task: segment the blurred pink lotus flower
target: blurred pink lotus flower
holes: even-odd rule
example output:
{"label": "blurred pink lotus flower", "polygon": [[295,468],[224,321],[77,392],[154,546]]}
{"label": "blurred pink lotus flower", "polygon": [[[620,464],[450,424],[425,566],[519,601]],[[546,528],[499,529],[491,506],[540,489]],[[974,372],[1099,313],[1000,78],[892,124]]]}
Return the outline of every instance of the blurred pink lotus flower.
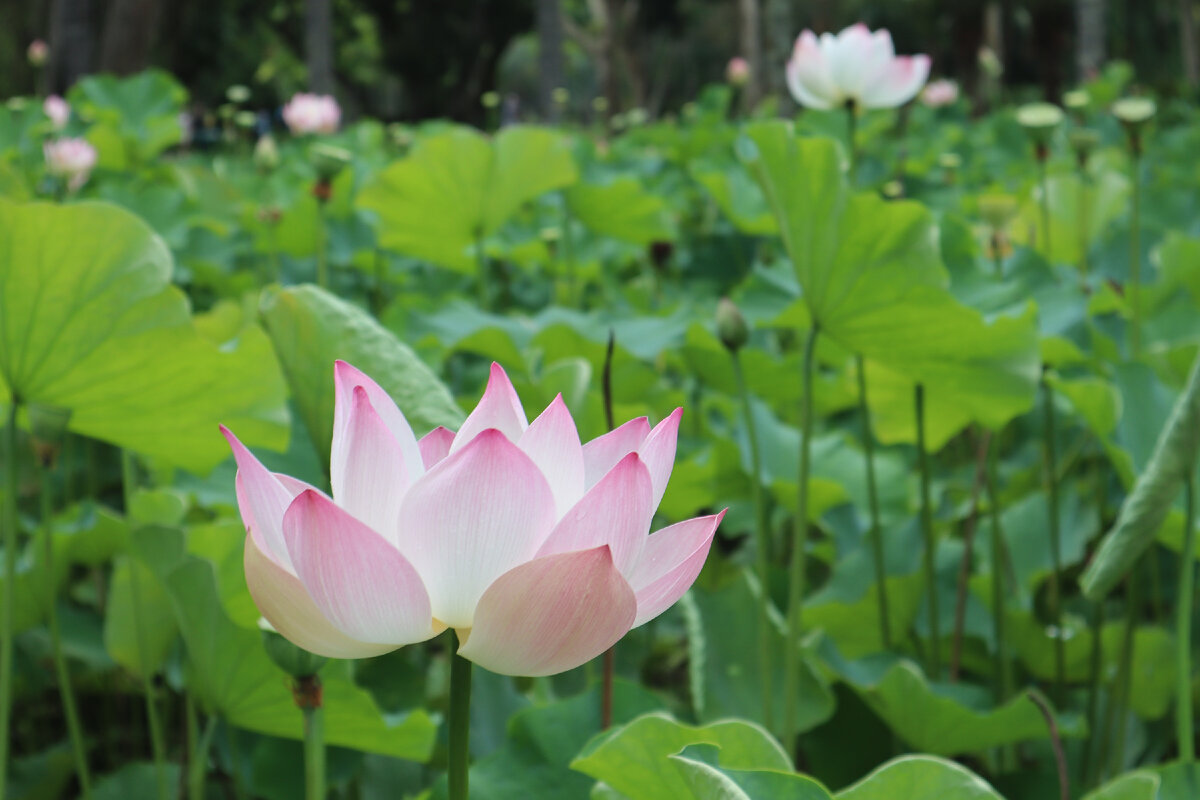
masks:
{"label": "blurred pink lotus flower", "polygon": [[55,129],[59,130],[65,127],[70,117],[70,105],[61,97],[57,95],[50,95],[45,100],[43,104],[43,111],[50,120]]}
{"label": "blurred pink lotus flower", "polygon": [[296,93],[282,109],[282,116],[290,131],[297,135],[319,133],[328,134],[336,132],[340,123],[341,111],[337,102],[331,95],[319,95],[308,93]]}
{"label": "blurred pink lotus flower", "polygon": [[548,675],[574,668],[604,652],[631,629],[663,613],[690,587],[703,566],[722,513],[681,522],[650,535],[650,524],[672,471],[681,409],[653,428],[641,417],[583,445],[561,394],[530,424],[507,374],[495,363],[484,396],[456,433],[439,427],[418,441],[401,412],[381,387],[348,363],[335,365],[335,407],[331,462],[332,497],[288,476],[272,474],[224,427],[236,459],[238,504],[247,530],[244,565],[248,586],[261,613],[280,634],[313,653],[340,658],[367,657],[430,638],[450,626],[458,632],[460,655],[496,673],[532,676]]}
{"label": "blurred pink lotus flower", "polygon": [[65,179],[70,192],[77,191],[87,180],[97,161],[97,152],[93,145],[83,138],[64,138],[45,142],[43,149],[48,173]]}
{"label": "blurred pink lotus flower", "polygon": [[786,70],[788,87],[796,101],[809,108],[827,110],[852,104],[861,108],[890,108],[902,105],[914,97],[924,84],[929,74],[930,60],[927,55],[896,56],[890,34],[884,28],[873,33],[860,22],[845,29],[836,35],[825,33],[819,37],[810,30],[804,30],[797,40]]}
{"label": "blurred pink lotus flower", "polygon": [[732,85],[738,87],[745,85],[748,81],[750,76],[750,66],[748,61],[742,57],[738,56],[730,59],[727,65],[726,74],[727,82]]}
{"label": "blurred pink lotus flower", "polygon": [[30,64],[36,67],[42,67],[47,61],[49,54],[49,48],[45,41],[41,39],[35,39],[29,45],[27,51],[27,57]]}
{"label": "blurred pink lotus flower", "polygon": [[920,95],[921,102],[928,107],[937,108],[950,105],[956,102],[959,96],[959,87],[955,81],[947,79],[939,79],[928,83]]}

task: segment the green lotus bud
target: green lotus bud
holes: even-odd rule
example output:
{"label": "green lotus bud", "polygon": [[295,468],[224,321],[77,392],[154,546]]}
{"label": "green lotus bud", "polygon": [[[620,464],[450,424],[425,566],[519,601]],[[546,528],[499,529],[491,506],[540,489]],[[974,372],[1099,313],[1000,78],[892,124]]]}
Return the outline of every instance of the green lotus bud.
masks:
{"label": "green lotus bud", "polygon": [[724,346],[732,352],[736,352],[746,344],[749,338],[749,329],[744,317],[737,305],[728,298],[723,297],[717,302],[716,315],[717,334]]}
{"label": "green lotus bud", "polygon": [[255,145],[253,156],[254,163],[260,170],[271,171],[278,167],[280,161],[280,157],[276,143],[272,135],[268,134],[261,137]]}
{"label": "green lotus bud", "polygon": [[1005,228],[1015,216],[1018,210],[1018,203],[1016,197],[1008,194],[998,193],[979,195],[977,202],[980,216],[992,229],[999,230]]}
{"label": "green lotus bud", "polygon": [[310,161],[316,169],[321,181],[328,183],[352,160],[352,154],[346,149],[324,143],[315,143],[309,147],[308,152]]}
{"label": "green lotus bud", "polygon": [[265,628],[261,632],[264,649],[269,657],[279,668],[292,677],[299,679],[316,675],[328,660],[324,657],[316,655],[305,650],[294,644],[273,630]]}
{"label": "green lotus bud", "polygon": [[996,53],[990,47],[984,46],[979,49],[978,54],[978,64],[985,75],[992,79],[997,79],[1002,75],[1004,70],[1003,65]]}
{"label": "green lotus bud", "polygon": [[890,200],[902,198],[904,194],[904,186],[902,182],[898,180],[890,180],[881,187],[881,191],[884,197]]}
{"label": "green lotus bud", "polygon": [[241,104],[247,102],[251,96],[251,92],[249,88],[243,85],[236,84],[229,87],[226,92],[226,96],[229,101],[235,104]]}
{"label": "green lotus bud", "polygon": [[551,97],[553,102],[558,105],[565,105],[569,102],[570,94],[566,88],[562,87],[558,87],[552,90]]}
{"label": "green lotus bud", "polygon": [[498,92],[494,91],[488,91],[483,94],[481,98],[481,104],[486,109],[492,109],[497,108],[500,104],[501,98]]}
{"label": "green lotus bud", "polygon": [[1133,127],[1140,126],[1152,118],[1156,112],[1156,104],[1152,99],[1144,97],[1130,97],[1117,100],[1112,107],[1112,112],[1123,124]]}

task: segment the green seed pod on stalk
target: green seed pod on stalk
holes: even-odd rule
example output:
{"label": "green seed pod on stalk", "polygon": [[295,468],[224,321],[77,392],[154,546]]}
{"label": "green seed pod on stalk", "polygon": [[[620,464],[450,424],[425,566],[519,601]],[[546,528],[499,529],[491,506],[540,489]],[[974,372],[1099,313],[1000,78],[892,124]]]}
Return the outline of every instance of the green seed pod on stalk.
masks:
{"label": "green seed pod on stalk", "polygon": [[1100,143],[1100,137],[1097,131],[1087,128],[1076,128],[1068,134],[1069,144],[1077,159],[1077,163],[1082,167],[1086,166],[1091,154]]}
{"label": "green seed pod on stalk", "polygon": [[1012,220],[1016,216],[1018,209],[1017,199],[1013,195],[998,193],[980,195],[977,201],[980,216],[989,227],[997,230],[1004,229]]}
{"label": "green seed pod on stalk", "polygon": [[728,298],[723,297],[718,302],[716,312],[716,320],[718,336],[726,348],[734,352],[740,350],[747,342],[749,338],[749,329],[743,315],[737,305]]}
{"label": "green seed pod on stalk", "polygon": [[323,143],[318,143],[308,147],[308,154],[310,161],[317,171],[321,182],[330,183],[352,159],[352,154],[346,149]]}
{"label": "green seed pod on stalk", "polygon": [[1039,160],[1044,160],[1048,154],[1048,143],[1054,132],[1063,121],[1064,115],[1062,109],[1051,103],[1038,102],[1024,105],[1019,108],[1016,113],[1018,123],[1024,128],[1034,144]]}

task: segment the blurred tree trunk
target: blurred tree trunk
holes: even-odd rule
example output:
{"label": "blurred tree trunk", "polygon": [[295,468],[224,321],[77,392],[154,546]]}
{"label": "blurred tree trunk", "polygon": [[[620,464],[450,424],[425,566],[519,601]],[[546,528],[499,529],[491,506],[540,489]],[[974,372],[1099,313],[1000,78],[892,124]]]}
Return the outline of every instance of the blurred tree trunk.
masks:
{"label": "blurred tree trunk", "polygon": [[95,40],[93,0],[54,0],[51,8],[49,30],[50,61],[48,67],[49,84],[47,88],[50,92],[63,93],[81,77],[91,71]]}
{"label": "blurred tree trunk", "polygon": [[749,68],[749,77],[742,90],[742,102],[745,109],[750,110],[757,104],[762,92],[761,77],[763,73],[762,52],[762,42],[759,0],[738,0],[740,35],[740,55],[747,61]]}
{"label": "blurred tree trunk", "polygon": [[1194,90],[1200,82],[1200,54],[1198,46],[1195,20],[1192,5],[1192,0],[1178,0],[1179,22],[1185,81],[1188,87]]}
{"label": "blurred tree trunk", "polygon": [[332,94],[334,87],[332,15],[331,0],[306,0],[305,35],[305,55],[308,74],[308,84],[310,91],[320,94]]}
{"label": "blurred tree trunk", "polygon": [[[1076,62],[1079,80],[1082,81],[1097,73],[1105,61],[1105,17],[1106,13],[1105,0],[1076,0],[1076,27],[1077,31],[1076,44]],[[1188,0],[1181,0],[1181,6],[1186,6]]]}
{"label": "blurred tree trunk", "polygon": [[161,0],[110,0],[105,20],[100,65],[101,69],[121,75],[132,74],[148,67],[150,63],[150,52],[156,36],[161,9]]}
{"label": "blurred tree trunk", "polygon": [[540,111],[544,118],[553,122],[559,121],[559,110],[553,100],[553,90],[564,85],[565,80],[563,59],[564,33],[561,0],[537,0],[536,15],[539,48],[538,53],[538,99]]}

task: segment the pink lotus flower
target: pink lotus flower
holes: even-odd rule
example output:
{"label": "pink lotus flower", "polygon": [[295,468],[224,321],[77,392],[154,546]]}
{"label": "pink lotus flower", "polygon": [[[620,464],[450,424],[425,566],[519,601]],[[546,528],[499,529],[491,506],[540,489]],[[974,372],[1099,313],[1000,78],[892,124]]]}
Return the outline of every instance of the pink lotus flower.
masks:
{"label": "pink lotus flower", "polygon": [[66,179],[68,187],[72,192],[77,191],[87,180],[97,161],[97,152],[93,145],[83,138],[64,138],[45,142],[43,150],[48,173],[52,175]]}
{"label": "pink lotus flower", "polygon": [[27,58],[31,65],[39,68],[46,64],[49,54],[49,48],[45,41],[40,39],[35,39],[29,45],[27,51]]}
{"label": "pink lotus flower", "polygon": [[929,82],[920,95],[921,102],[932,109],[950,105],[956,102],[959,96],[959,88],[957,82],[947,79],[941,79]]}
{"label": "pink lotus flower", "polygon": [[748,81],[750,76],[750,67],[748,62],[745,58],[738,56],[730,59],[727,65],[726,74],[727,81],[730,85],[738,87],[745,85]]}
{"label": "pink lotus flower", "polygon": [[297,135],[319,133],[328,134],[336,132],[340,123],[341,113],[338,103],[332,96],[307,93],[298,93],[282,108],[282,116],[290,131]]}
{"label": "pink lotus flower", "polygon": [[882,29],[873,33],[860,23],[845,29],[836,35],[825,33],[818,38],[811,30],[804,30],[797,40],[786,70],[788,86],[796,101],[809,108],[828,110],[852,103],[860,108],[887,108],[900,106],[915,96],[928,78],[930,60],[927,55],[896,56],[890,34]]}
{"label": "pink lotus flower", "polygon": [[55,130],[59,130],[65,127],[70,118],[70,106],[63,98],[57,95],[50,95],[45,100],[43,104],[43,111],[50,120]]}
{"label": "pink lotus flower", "polygon": [[723,514],[692,519],[649,534],[651,521],[672,471],[681,409],[653,428],[641,417],[581,446],[572,416],[559,396],[530,424],[506,373],[494,363],[486,392],[456,434],[439,427],[418,441],[401,412],[377,383],[346,363],[335,365],[335,409],[331,464],[332,498],[293,478],[271,473],[224,427],[238,464],[237,497],[246,528],[245,571],[250,592],[267,621],[289,640],[316,654],[345,658],[372,656],[433,637],[449,626],[457,630],[462,656],[498,674],[544,676],[576,667],[607,650],[630,629],[663,613],[690,587],[702,567]]}

